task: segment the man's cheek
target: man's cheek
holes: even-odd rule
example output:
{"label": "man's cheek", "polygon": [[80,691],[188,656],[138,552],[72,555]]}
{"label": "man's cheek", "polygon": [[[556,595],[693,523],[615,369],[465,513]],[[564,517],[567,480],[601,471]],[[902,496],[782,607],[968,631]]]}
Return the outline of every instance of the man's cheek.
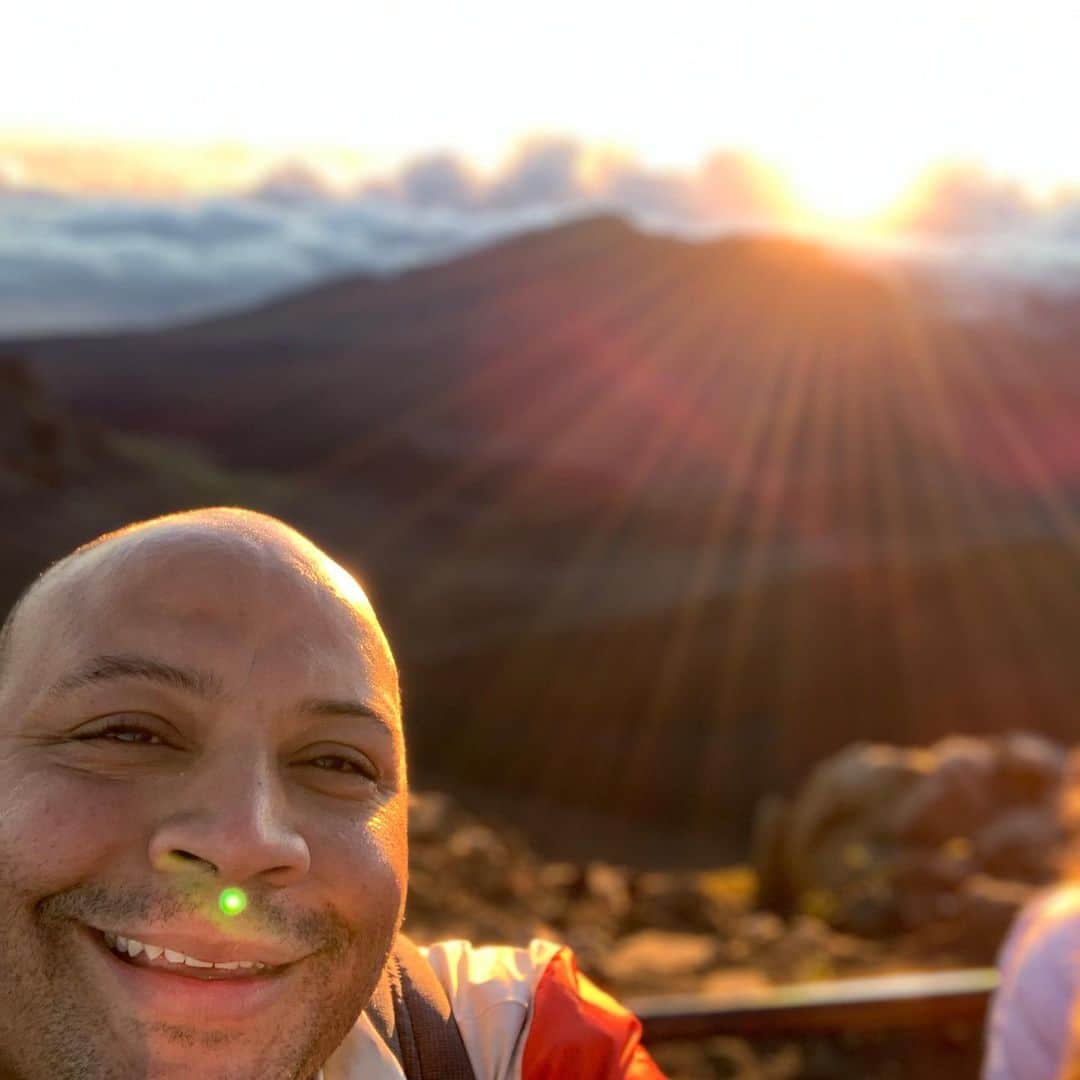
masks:
{"label": "man's cheek", "polygon": [[386,851],[380,848],[371,858],[350,861],[351,873],[342,874],[345,863],[338,864],[336,892],[347,921],[355,932],[363,933],[366,928],[388,926],[396,923],[405,898],[405,875],[394,858],[389,857]]}
{"label": "man's cheek", "polygon": [[371,884],[379,882],[379,892],[403,891],[408,869],[407,824],[407,800],[403,795],[372,814],[351,820],[339,818],[331,827],[311,819],[305,831],[312,854],[312,873],[326,881],[333,881],[348,894],[360,890],[366,895]]}
{"label": "man's cheek", "polygon": [[21,875],[36,882],[66,884],[71,876],[130,846],[134,840],[133,827],[142,813],[135,793],[129,785],[115,783],[73,772],[51,770],[46,774],[39,772],[26,775],[0,804],[0,847],[6,860],[20,865]]}

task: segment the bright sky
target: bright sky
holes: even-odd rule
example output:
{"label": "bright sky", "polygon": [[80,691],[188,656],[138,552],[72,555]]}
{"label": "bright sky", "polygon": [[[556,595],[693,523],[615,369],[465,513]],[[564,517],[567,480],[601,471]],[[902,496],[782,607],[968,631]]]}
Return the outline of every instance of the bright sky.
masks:
{"label": "bright sky", "polygon": [[38,0],[5,9],[0,70],[0,134],[7,138],[102,140],[162,144],[247,146],[262,152],[319,151],[325,159],[376,168],[418,153],[449,148],[488,168],[531,132],[570,134],[632,152],[649,165],[690,166],[714,148],[744,149],[781,168],[807,203],[826,214],[855,215],[883,208],[927,166],[946,158],[973,161],[1042,191],[1080,180],[1080,141],[1074,137],[1074,104],[1080,100],[1080,68],[1074,57],[1080,34],[1080,3],[1039,0],[917,0],[888,5],[857,0],[669,0],[664,4],[628,4],[623,0],[550,0],[542,5],[489,0],[306,0],[300,4],[269,4],[262,0],[192,0],[177,6],[122,0]]}

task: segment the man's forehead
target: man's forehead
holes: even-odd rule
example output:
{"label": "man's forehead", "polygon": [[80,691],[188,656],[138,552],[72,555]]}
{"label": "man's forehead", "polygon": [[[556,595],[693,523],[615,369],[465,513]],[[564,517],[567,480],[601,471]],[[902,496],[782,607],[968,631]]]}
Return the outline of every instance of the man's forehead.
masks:
{"label": "man's forehead", "polygon": [[[41,662],[43,644],[55,662],[84,662],[100,652],[130,651],[144,633],[151,634],[179,661],[198,660],[216,645],[244,640],[247,645],[258,642],[268,649],[276,642],[298,664],[345,678],[362,673],[397,706],[396,670],[387,645],[365,595],[353,579],[312,545],[273,535],[237,535],[228,530],[182,525],[122,535],[81,553],[61,564],[28,600],[19,618],[22,643]],[[33,662],[25,650],[20,650],[26,663]]]}
{"label": "man's forehead", "polygon": [[145,536],[123,537],[69,560],[41,590],[34,616],[65,615],[84,632],[101,628],[102,620],[223,624],[233,627],[247,623],[270,627],[281,622],[303,623],[313,633],[322,625],[363,634],[374,623],[373,612],[346,602],[326,585],[320,566],[313,560],[282,546],[187,530]]}
{"label": "man's forehead", "polygon": [[355,622],[357,613],[336,602],[322,581],[318,566],[272,546],[228,541],[197,535],[174,537],[153,537],[112,550],[89,554],[86,566],[73,565],[69,577],[69,590],[91,604],[122,604],[131,609],[225,616],[232,612],[242,617],[254,601],[285,600],[297,605],[308,601],[303,613],[310,614],[309,608],[340,617],[346,615]]}

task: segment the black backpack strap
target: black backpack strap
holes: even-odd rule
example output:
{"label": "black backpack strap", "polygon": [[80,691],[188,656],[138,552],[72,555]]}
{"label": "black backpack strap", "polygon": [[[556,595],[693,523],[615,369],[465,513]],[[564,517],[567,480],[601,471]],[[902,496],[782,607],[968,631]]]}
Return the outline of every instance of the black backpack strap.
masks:
{"label": "black backpack strap", "polygon": [[[397,1047],[408,1080],[477,1080],[445,991],[425,959],[408,938],[399,934],[387,968]],[[386,1007],[374,998],[368,1014],[383,1011]]]}
{"label": "black backpack strap", "polygon": [[391,953],[378,984],[365,1010],[376,1031],[395,1056],[398,1061],[403,1061],[395,1012],[395,999],[399,996],[400,978],[395,956]]}

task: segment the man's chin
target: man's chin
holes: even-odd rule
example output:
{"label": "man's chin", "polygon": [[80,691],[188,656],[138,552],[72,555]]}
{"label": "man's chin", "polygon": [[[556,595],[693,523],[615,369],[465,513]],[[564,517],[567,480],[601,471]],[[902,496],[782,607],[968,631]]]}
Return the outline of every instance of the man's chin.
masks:
{"label": "man's chin", "polygon": [[[273,974],[250,979],[214,982],[140,966],[119,957],[105,942],[100,932],[78,923],[68,958],[73,964],[71,985],[86,984],[86,992],[73,1027],[87,1029],[86,1053],[100,1062],[101,1068],[85,1075],[144,1077],[148,1080],[272,1080],[314,1076],[362,1009],[336,999],[339,1007],[334,1010],[334,984],[342,975],[329,970],[331,962],[325,955],[301,960]],[[342,1028],[334,1031],[329,1022],[335,1017]]]}
{"label": "man's chin", "polygon": [[137,1072],[130,1074],[152,1080],[303,1080],[316,1076],[323,1061],[331,1055],[332,1047],[325,1052],[314,1046],[293,1046],[287,1041],[252,1037],[239,1033],[189,1032],[164,1026],[157,1030],[147,1032],[145,1042],[139,1049]]}

